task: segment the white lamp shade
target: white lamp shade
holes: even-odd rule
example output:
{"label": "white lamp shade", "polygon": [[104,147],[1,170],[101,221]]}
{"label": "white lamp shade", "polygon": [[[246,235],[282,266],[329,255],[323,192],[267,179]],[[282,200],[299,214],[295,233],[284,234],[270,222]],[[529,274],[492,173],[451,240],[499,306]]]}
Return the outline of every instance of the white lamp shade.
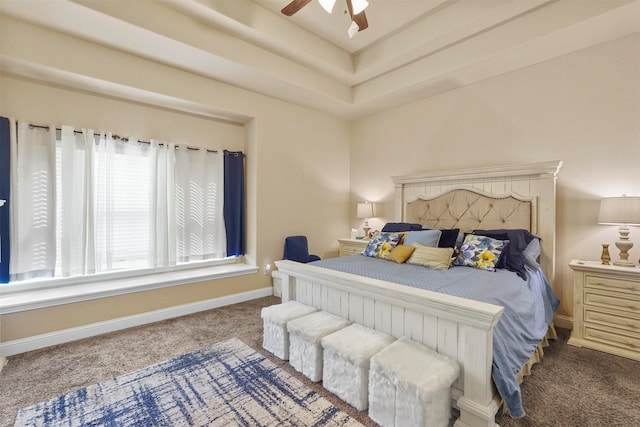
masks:
{"label": "white lamp shade", "polygon": [[351,0],[352,7],[353,11],[353,14],[356,15],[360,13],[366,9],[368,7],[369,3],[365,0]]}
{"label": "white lamp shade", "polygon": [[633,197],[624,196],[620,197],[612,197],[601,199],[598,221],[599,224],[615,224],[640,225],[640,197]]}
{"label": "white lamp shade", "polygon": [[337,0],[319,0],[319,2],[322,7],[326,12],[331,13],[336,1]]}
{"label": "white lamp shade", "polygon": [[374,216],[373,211],[373,204],[369,203],[358,203],[357,206],[357,217],[360,218],[370,218]]}

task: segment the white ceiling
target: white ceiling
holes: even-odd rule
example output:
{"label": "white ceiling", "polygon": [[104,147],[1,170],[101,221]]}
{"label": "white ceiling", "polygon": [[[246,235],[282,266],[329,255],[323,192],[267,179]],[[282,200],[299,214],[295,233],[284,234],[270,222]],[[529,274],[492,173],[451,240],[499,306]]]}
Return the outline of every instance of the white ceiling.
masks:
{"label": "white ceiling", "polygon": [[640,0],[370,0],[366,11],[369,27],[351,39],[346,35],[350,21],[344,0],[338,0],[331,16],[314,0],[293,16],[288,18],[279,12],[290,0],[0,0],[0,12],[220,81],[350,119],[359,117],[489,78],[640,31]]}
{"label": "white ceiling", "polygon": [[[370,26],[352,39],[347,36],[347,29],[351,21],[347,8],[346,0],[336,0],[333,11],[330,15],[322,8],[317,0],[313,0],[291,17],[286,19],[345,50],[350,53],[358,52],[392,34],[401,31],[413,23],[426,18],[426,14],[433,14],[446,7],[450,7],[456,1],[434,0],[369,0],[373,6],[364,11]],[[282,7],[288,4],[289,0],[253,0],[253,2],[279,15]],[[463,10],[470,10],[474,4],[481,4],[483,0],[468,1],[457,4]],[[485,0],[487,6],[506,2],[503,0]]]}

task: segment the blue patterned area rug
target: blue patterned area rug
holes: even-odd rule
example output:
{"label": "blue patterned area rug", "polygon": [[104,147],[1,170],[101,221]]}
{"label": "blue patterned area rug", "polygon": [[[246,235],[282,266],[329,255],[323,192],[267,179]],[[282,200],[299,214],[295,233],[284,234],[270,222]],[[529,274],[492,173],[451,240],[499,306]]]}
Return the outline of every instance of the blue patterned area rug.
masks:
{"label": "blue patterned area rug", "polygon": [[362,426],[358,422],[289,374],[236,338],[130,373],[21,409],[17,415],[15,426],[229,426]]}

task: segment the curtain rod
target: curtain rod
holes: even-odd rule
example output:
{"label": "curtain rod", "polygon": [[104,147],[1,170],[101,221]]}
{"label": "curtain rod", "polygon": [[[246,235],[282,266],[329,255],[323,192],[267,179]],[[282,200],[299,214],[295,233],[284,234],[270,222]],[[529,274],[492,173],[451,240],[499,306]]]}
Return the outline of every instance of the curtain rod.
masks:
{"label": "curtain rod", "polygon": [[[50,127],[48,126],[32,124],[30,122],[29,127],[33,128],[37,128],[44,129],[49,131]],[[128,137],[122,137],[118,135],[112,135],[112,138],[120,140],[126,142],[130,141]],[[197,151],[202,149],[201,148],[188,146],[184,146],[189,150],[193,150]],[[143,144],[150,144],[150,141],[139,140],[136,142]],[[81,134],[84,132],[74,129],[74,134]],[[206,149],[207,152],[214,153],[219,153],[215,150]],[[55,130],[61,132],[61,128],[55,128]],[[158,143],[159,146],[164,146],[164,143]],[[181,147],[177,144],[175,147],[177,149]]]}

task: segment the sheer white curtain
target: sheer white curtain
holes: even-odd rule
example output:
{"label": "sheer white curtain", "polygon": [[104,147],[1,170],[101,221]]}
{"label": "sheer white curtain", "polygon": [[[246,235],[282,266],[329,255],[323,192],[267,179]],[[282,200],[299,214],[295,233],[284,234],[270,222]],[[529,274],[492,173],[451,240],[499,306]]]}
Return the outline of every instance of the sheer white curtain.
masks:
{"label": "sheer white curtain", "polygon": [[95,273],[96,269],[95,263],[94,196],[93,164],[94,148],[94,131],[90,129],[84,129],[80,132],[75,132],[74,128],[69,126],[62,126],[60,142],[58,146],[58,183],[57,188],[58,242],[57,270],[63,277]]}
{"label": "sheer white curtain", "polygon": [[19,122],[16,135],[14,121],[12,121],[10,138],[12,167],[11,176],[11,215],[10,220],[11,236],[10,281],[23,280],[32,278],[53,276],[56,257],[55,192],[56,169],[55,160],[55,128],[50,127],[46,129],[31,126],[24,122]]}
{"label": "sheer white curtain", "polygon": [[222,153],[208,151],[203,149],[195,150],[180,148],[175,153],[176,244],[178,261],[182,262],[215,258],[220,258],[226,256],[226,234],[224,226],[223,209],[223,170],[224,166]]}
{"label": "sheer white curtain", "polygon": [[155,140],[150,140],[148,153],[150,161],[150,176],[151,180],[149,230],[150,239],[149,266],[156,267],[176,265],[176,231],[174,185],[175,149],[175,144],[160,144]]}

